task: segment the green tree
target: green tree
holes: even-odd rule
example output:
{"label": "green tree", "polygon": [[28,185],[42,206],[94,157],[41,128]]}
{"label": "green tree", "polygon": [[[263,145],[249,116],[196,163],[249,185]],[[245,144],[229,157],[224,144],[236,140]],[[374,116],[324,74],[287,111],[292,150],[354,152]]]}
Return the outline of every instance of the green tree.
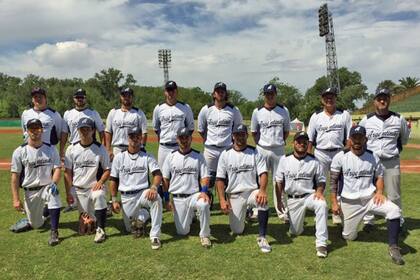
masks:
{"label": "green tree", "polygon": [[400,85],[405,89],[415,88],[416,87],[420,85],[420,80],[418,78],[414,77],[407,77],[399,79]]}

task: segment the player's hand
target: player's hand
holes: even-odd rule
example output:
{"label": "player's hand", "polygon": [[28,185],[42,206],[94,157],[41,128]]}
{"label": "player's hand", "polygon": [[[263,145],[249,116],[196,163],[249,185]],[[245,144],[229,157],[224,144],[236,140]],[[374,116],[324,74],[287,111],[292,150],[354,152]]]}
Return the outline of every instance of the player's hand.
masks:
{"label": "player's hand", "polygon": [[74,199],[71,193],[67,193],[66,196],[66,200],[69,205],[72,205],[74,203]]}
{"label": "player's hand", "polygon": [[112,211],[117,214],[121,212],[120,211],[121,207],[119,202],[118,201],[114,201],[113,203],[112,201]]}
{"label": "player's hand", "polygon": [[208,195],[206,194],[208,193],[202,192],[201,192],[198,198],[199,199],[203,199],[204,202],[210,203],[210,199]]}
{"label": "player's hand", "polygon": [[99,181],[97,181],[92,189],[92,191],[95,191],[103,189],[104,186],[103,183],[102,183]]}
{"label": "player's hand", "polygon": [[334,215],[340,215],[341,213],[341,208],[339,204],[335,201],[336,202],[332,202],[331,209]]}
{"label": "player's hand", "polygon": [[17,211],[21,212],[23,209],[23,208],[22,204],[20,200],[14,200],[13,202],[13,206]]}
{"label": "player's hand", "polygon": [[114,155],[112,151],[108,151],[109,158],[112,163],[114,156]]}
{"label": "player's hand", "polygon": [[256,201],[258,205],[262,205],[263,206],[267,204],[267,195],[266,191],[260,190],[259,190],[256,196]]}
{"label": "player's hand", "polygon": [[150,201],[154,201],[157,197],[158,193],[157,192],[155,189],[148,189],[147,193],[146,194],[146,198]]}
{"label": "player's hand", "polygon": [[385,202],[386,198],[383,194],[380,193],[376,193],[373,198],[374,200],[374,204],[378,205],[378,206],[383,204]]}
{"label": "player's hand", "polygon": [[277,206],[278,210],[282,212],[283,213],[287,212],[285,210],[285,209],[284,205],[281,199],[282,198],[277,198],[278,200],[277,202]]}
{"label": "player's hand", "polygon": [[220,207],[223,213],[225,214],[229,214],[230,210],[231,212],[231,207],[228,201],[225,200],[221,200],[220,203]]}
{"label": "player's hand", "polygon": [[166,210],[169,211],[173,211],[173,205],[171,201],[167,201],[165,205]]}
{"label": "player's hand", "polygon": [[318,191],[314,193],[314,199],[317,200],[325,200],[325,198],[322,192],[318,192]]}

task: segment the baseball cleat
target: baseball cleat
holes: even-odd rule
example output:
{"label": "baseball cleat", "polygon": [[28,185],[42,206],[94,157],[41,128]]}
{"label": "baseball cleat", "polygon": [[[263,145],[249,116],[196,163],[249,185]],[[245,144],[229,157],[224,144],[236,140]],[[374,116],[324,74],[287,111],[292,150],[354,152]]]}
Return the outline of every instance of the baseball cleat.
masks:
{"label": "baseball cleat", "polygon": [[95,243],[101,243],[106,240],[106,235],[103,229],[99,227],[98,227],[96,231],[96,234],[94,240]]}
{"label": "baseball cleat", "polygon": [[54,246],[58,244],[59,243],[58,232],[57,230],[53,231],[52,229],[51,233],[50,238],[48,242],[48,243],[50,246]]}
{"label": "baseball cleat", "polygon": [[145,235],[145,223],[142,221],[138,219],[134,219],[131,223],[131,231],[133,235],[133,238],[139,238]]}
{"label": "baseball cleat", "polygon": [[261,252],[266,253],[272,252],[271,251],[272,249],[265,237],[258,237],[257,239],[257,243],[261,251]]}
{"label": "baseball cleat", "polygon": [[212,244],[211,243],[210,239],[207,237],[202,237],[200,238],[201,244],[202,246],[206,248],[210,248]]}
{"label": "baseball cleat", "polygon": [[323,246],[319,246],[321,247],[316,247],[316,253],[318,257],[322,258],[326,258],[328,254],[327,247]]}
{"label": "baseball cleat", "polygon": [[332,223],[336,225],[342,224],[342,220],[340,215],[337,215],[333,214],[332,217]]}
{"label": "baseball cleat", "polygon": [[396,245],[391,245],[389,248],[389,255],[390,255],[393,262],[398,265],[404,265],[405,262],[404,261],[400,252],[400,248]]}
{"label": "baseball cleat", "polygon": [[14,232],[15,233],[23,232],[32,229],[31,225],[30,225],[29,221],[26,217],[21,219],[20,220],[10,227],[10,231]]}
{"label": "baseball cleat", "polygon": [[161,248],[161,243],[159,238],[156,237],[152,239],[151,242],[151,247],[153,250],[157,250],[157,249]]}

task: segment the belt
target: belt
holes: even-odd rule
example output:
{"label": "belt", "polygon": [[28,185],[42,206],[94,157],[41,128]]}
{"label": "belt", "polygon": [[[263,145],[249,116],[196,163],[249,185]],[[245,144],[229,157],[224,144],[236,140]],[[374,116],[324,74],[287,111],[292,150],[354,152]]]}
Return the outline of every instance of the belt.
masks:
{"label": "belt", "polygon": [[186,198],[196,193],[192,193],[190,194],[173,194],[171,195],[175,198]]}
{"label": "belt", "polygon": [[179,145],[176,143],[160,143],[160,145],[170,147],[174,147]]}
{"label": "belt", "polygon": [[329,152],[341,151],[342,149],[343,148],[338,148],[326,149],[322,149],[316,148],[317,150]]}
{"label": "belt", "polygon": [[136,194],[144,190],[145,189],[137,189],[139,190],[125,191],[121,191],[119,192],[123,195],[129,195]]}
{"label": "belt", "polygon": [[207,146],[221,149],[224,148],[228,147],[227,146],[223,146],[211,145],[207,145]]}
{"label": "belt", "polygon": [[22,188],[26,191],[37,191],[41,189],[46,186],[48,185],[42,185],[44,186],[31,187],[33,188],[24,187]]}
{"label": "belt", "polygon": [[302,198],[310,194],[311,193],[304,193],[306,194],[296,195],[292,195],[288,194],[288,198],[290,198],[297,199]]}

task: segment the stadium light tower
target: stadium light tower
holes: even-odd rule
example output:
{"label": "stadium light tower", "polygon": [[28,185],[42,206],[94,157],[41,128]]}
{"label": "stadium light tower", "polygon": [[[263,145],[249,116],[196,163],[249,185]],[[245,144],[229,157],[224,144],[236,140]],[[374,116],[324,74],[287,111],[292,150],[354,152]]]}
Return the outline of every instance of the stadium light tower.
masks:
{"label": "stadium light tower", "polygon": [[159,49],[158,51],[159,67],[162,68],[163,68],[164,76],[164,85],[169,79],[169,69],[171,66],[171,50],[169,49]]}
{"label": "stadium light tower", "polygon": [[330,86],[336,88],[339,93],[340,91],[340,87],[338,71],[338,67],[336,50],[333,23],[332,15],[329,11],[326,3],[321,5],[318,11],[319,21],[319,33],[320,37],[325,37],[326,49],[326,54],[327,74]]}

